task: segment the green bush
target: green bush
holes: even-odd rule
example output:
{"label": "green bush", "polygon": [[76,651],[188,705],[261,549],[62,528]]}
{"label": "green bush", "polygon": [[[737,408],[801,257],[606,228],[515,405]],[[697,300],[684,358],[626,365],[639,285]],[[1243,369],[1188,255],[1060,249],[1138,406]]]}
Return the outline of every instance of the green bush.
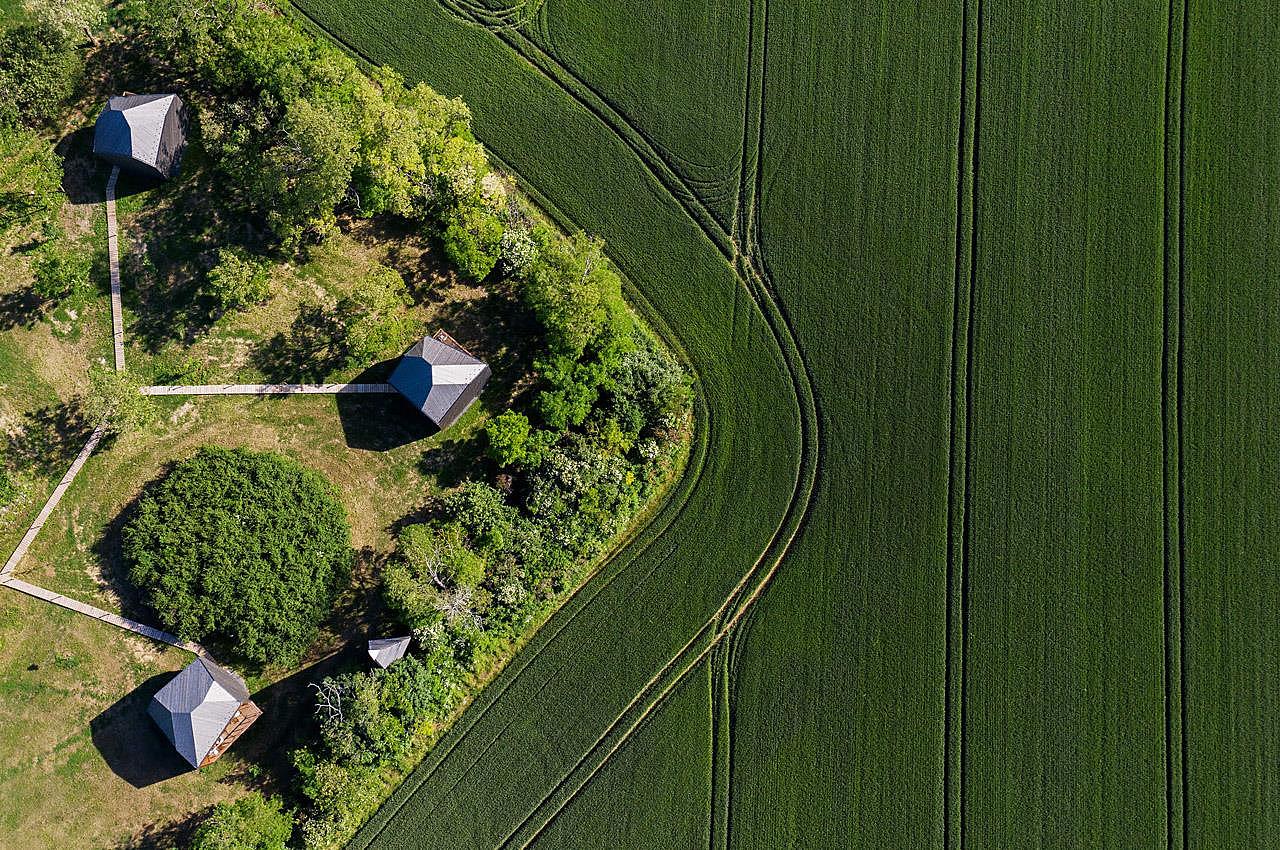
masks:
{"label": "green bush", "polygon": [[270,296],[270,284],[269,264],[239,248],[223,248],[218,250],[216,263],[206,277],[206,293],[224,310],[233,310],[264,301]]}
{"label": "green bush", "polygon": [[65,244],[63,238],[59,237],[45,242],[35,253],[32,265],[34,279],[33,290],[45,302],[57,302],[78,292],[83,292],[89,288],[89,276],[92,265],[92,254],[78,246]]}
{"label": "green bush", "polygon": [[82,67],[79,56],[65,34],[56,26],[48,22],[36,21],[11,28],[0,35],[0,92],[6,93],[0,99],[0,125],[24,124],[35,125],[51,120],[73,92]]}
{"label": "green bush", "polygon": [[501,250],[503,226],[496,214],[483,206],[469,205],[451,211],[444,219],[442,242],[446,258],[455,265],[463,275],[477,282],[483,280],[497,263]]}
{"label": "green bush", "polygon": [[253,791],[236,801],[219,803],[195,831],[189,850],[285,850],[293,832],[293,818],[291,813],[283,809],[281,801],[275,797],[265,797],[259,792]]}
{"label": "green bush", "polygon": [[[62,163],[49,142],[29,130],[0,126],[0,232],[41,222],[51,223],[54,215],[66,199],[62,189],[63,171]],[[0,87],[4,81],[0,74]]]}
{"label": "green bush", "polygon": [[509,410],[490,420],[485,427],[489,456],[501,466],[517,465],[524,462],[530,438],[530,423],[525,415],[516,411]]}
{"label": "green bush", "polygon": [[401,353],[421,331],[420,325],[408,310],[412,302],[407,286],[399,273],[385,266],[377,266],[362,278],[352,293],[339,301],[335,313],[343,326],[347,366],[352,367],[363,366]]}
{"label": "green bush", "polygon": [[622,297],[620,279],[603,254],[603,242],[580,232],[568,238],[542,232],[536,261],[531,264],[524,287],[526,300],[544,326],[548,345],[553,355],[579,360],[588,352],[607,353],[631,335],[632,322]]}
{"label": "green bush", "polygon": [[439,688],[439,683],[428,668],[411,655],[406,655],[389,668],[326,678],[318,687],[317,719],[321,729],[321,737],[331,757],[344,764],[376,766],[403,759],[426,728],[426,724],[443,716],[452,705],[451,694]]}
{"label": "green bush", "polygon": [[300,830],[304,846],[310,850],[340,847],[381,803],[380,784],[376,769],[363,765],[346,765],[335,760],[318,758],[310,750],[302,749],[294,753],[294,763],[300,774],[300,791],[311,802],[301,819]]}
{"label": "green bush", "polygon": [[176,466],[140,498],[136,513],[123,530],[123,552],[131,577],[165,625],[186,639],[225,638],[242,657],[258,663],[290,664],[309,646],[351,566],[352,555],[349,526],[334,487],[319,474],[280,454],[208,447]]}

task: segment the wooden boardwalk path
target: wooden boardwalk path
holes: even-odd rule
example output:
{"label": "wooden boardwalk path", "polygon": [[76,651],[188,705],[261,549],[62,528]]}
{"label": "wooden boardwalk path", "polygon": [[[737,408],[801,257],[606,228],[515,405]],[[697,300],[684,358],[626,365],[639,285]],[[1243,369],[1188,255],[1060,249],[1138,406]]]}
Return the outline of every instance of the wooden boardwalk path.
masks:
{"label": "wooden boardwalk path", "polygon": [[119,166],[113,166],[106,187],[106,210],[112,319],[113,331],[114,363],[116,371],[123,371],[125,367],[123,319],[116,212],[115,193],[119,172]]}
{"label": "wooden boardwalk path", "polygon": [[4,586],[50,603],[94,618],[148,638],[177,647],[201,656],[207,656],[207,651],[198,643],[183,640],[175,635],[145,624],[70,598],[11,576],[7,576],[0,580],[0,586]]}
{"label": "wooden boardwalk path", "polygon": [[157,396],[257,395],[330,394],[384,394],[397,392],[389,383],[337,383],[333,384],[238,384],[173,386],[169,385],[144,386],[139,389],[144,395]]}
{"label": "wooden boardwalk path", "polygon": [[0,580],[7,578],[22,559],[40,531],[85,463],[104,435],[106,428],[104,423],[95,428],[90,437],[75,459],[67,472],[48,498],[46,502],[0,571]]}

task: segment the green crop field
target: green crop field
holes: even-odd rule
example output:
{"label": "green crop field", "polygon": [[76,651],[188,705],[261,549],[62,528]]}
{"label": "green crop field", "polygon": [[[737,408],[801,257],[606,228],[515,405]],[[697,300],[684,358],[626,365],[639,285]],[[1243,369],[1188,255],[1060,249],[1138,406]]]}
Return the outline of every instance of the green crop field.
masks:
{"label": "green crop field", "polygon": [[698,374],[698,431],[687,476],[663,510],[540,631],[356,839],[353,846],[552,847],[1257,847],[1277,835],[1280,679],[1280,260],[1280,61],[1276,4],[992,2],[857,5],[746,0],[671,5],[537,0],[294,0],[304,19],[368,62],[389,64],[471,104],[479,136],[556,216],[604,236],[636,299]]}

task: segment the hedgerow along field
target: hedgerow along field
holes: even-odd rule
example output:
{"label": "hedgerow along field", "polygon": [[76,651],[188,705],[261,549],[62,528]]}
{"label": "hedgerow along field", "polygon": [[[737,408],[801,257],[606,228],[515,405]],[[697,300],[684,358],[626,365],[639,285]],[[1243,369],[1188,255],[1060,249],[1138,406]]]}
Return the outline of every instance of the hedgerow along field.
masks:
{"label": "hedgerow along field", "polygon": [[[410,836],[429,845],[664,846],[1262,846],[1280,810],[1266,765],[1276,762],[1276,576],[1275,389],[1277,130],[1262,117],[1280,90],[1271,6],[1229,11],[1198,3],[1085,8],[1063,3],[983,4],[902,10],[743,2],[652,14],[615,4],[605,11],[556,0],[521,8],[469,3],[298,0],[297,8],[351,51],[468,100],[481,138],[562,218],[604,235],[641,300],[687,355],[700,380],[699,440],[685,484],[661,514],[546,626],[354,843],[387,848]],[[690,776],[705,781],[696,830],[688,814]],[[706,687],[703,717],[689,682]]]}

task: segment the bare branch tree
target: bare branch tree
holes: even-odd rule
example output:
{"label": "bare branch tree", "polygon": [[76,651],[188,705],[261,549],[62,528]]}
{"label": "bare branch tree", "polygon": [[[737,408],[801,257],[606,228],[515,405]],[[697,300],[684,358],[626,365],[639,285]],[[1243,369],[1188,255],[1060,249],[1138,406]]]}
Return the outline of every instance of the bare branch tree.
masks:
{"label": "bare branch tree", "polygon": [[321,717],[323,721],[330,723],[341,723],[344,717],[342,709],[342,702],[344,694],[343,688],[334,680],[326,678],[320,683],[309,683],[309,686],[315,688],[317,692],[316,714]]}

